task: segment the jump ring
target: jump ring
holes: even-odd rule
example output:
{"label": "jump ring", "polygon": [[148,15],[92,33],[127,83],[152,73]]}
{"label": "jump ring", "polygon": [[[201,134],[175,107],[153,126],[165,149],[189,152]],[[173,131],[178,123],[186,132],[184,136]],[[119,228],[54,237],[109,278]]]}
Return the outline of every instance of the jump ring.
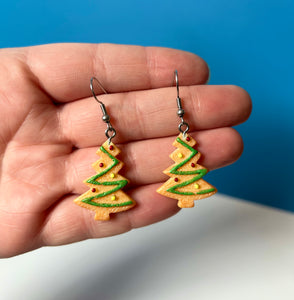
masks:
{"label": "jump ring", "polygon": [[[116,131],[113,127],[109,127],[111,128],[107,128],[105,131],[105,134],[108,139],[109,145],[111,141],[116,135]],[[108,133],[112,133],[111,135]]]}
{"label": "jump ring", "polygon": [[[184,122],[181,122],[178,127],[179,131],[184,135],[182,136],[185,136],[189,129],[189,127],[188,123]],[[187,127],[183,130],[182,127],[185,126]]]}

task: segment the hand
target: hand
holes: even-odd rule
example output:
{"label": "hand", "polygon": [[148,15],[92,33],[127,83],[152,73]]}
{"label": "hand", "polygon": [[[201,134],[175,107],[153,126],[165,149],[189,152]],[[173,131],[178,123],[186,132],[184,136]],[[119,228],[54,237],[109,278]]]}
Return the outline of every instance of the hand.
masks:
{"label": "hand", "polygon": [[[178,69],[181,96],[186,113],[185,119],[190,125],[190,134],[198,141],[197,148],[203,155],[200,164],[210,169],[220,168],[237,160],[242,153],[242,140],[238,133],[230,127],[246,120],[251,112],[250,96],[242,89],[235,86],[211,86],[205,85],[209,75],[208,67],[202,59],[193,54],[171,49],[112,45],[60,44],[24,48],[0,50],[0,142],[1,167],[0,198],[0,257],[8,257],[47,245],[60,245],[87,239],[114,235],[168,218],[179,210],[176,200],[164,197],[154,192],[168,177],[161,172],[173,163],[169,155],[175,148],[171,145],[178,133],[178,123],[175,86],[171,88],[174,70]],[[123,151],[118,158],[126,164],[120,173],[130,180],[127,192],[137,202],[137,206],[129,211],[111,215],[111,221],[95,221],[93,212],[75,205],[73,200],[89,188],[81,182],[95,173],[90,165],[97,160],[96,150],[106,139],[104,133],[106,126],[102,121],[100,107],[91,95],[89,81],[92,76],[96,76],[110,94],[98,96],[105,103],[117,133],[114,141]]]}

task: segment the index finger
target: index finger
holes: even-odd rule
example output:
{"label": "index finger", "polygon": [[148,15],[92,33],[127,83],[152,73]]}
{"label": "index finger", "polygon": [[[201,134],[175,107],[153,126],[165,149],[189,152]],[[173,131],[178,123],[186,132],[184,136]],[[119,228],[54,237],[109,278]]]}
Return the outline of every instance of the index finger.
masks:
{"label": "index finger", "polygon": [[87,97],[91,95],[89,84],[90,79],[93,75],[98,78],[109,93],[123,92],[148,89],[171,86],[173,79],[174,70],[177,69],[179,74],[180,85],[192,85],[203,84],[208,80],[209,70],[205,61],[196,55],[188,52],[168,48],[107,44],[52,44],[48,45],[36,46],[22,49],[25,53],[26,62],[42,88],[54,99],[59,102],[67,102]]}

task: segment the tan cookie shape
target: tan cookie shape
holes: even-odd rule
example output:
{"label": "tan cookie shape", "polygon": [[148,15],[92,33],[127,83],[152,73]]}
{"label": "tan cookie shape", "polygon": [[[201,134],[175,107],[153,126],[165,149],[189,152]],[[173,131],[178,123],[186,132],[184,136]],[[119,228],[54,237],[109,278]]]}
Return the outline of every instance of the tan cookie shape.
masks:
{"label": "tan cookie shape", "polygon": [[178,200],[178,206],[182,208],[194,207],[194,201],[209,197],[217,192],[216,188],[201,178],[209,171],[205,168],[197,163],[201,155],[197,150],[193,148],[197,142],[190,136],[186,134],[185,136],[181,133],[172,144],[177,148],[170,156],[175,163],[164,171],[162,171],[170,177],[157,191],[160,194]]}
{"label": "tan cookie shape", "polygon": [[137,203],[121,190],[129,181],[118,173],[124,164],[115,157],[120,153],[120,149],[113,144],[106,141],[96,152],[99,156],[101,158],[92,165],[97,174],[83,181],[90,189],[86,192],[74,200],[77,205],[95,211],[95,220],[109,220],[110,218],[109,214],[128,210],[135,206]]}

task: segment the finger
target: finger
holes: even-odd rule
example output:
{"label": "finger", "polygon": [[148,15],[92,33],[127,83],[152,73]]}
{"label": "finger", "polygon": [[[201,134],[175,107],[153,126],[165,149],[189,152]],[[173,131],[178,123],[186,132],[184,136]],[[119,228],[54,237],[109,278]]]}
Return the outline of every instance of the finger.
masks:
{"label": "finger", "polygon": [[[162,171],[173,163],[169,156],[175,149],[172,144],[176,137],[168,137],[164,138],[145,140],[122,145],[119,145],[122,151],[118,159],[125,163],[121,173],[130,180],[129,186],[142,185],[157,183],[165,180],[168,178]],[[241,155],[243,148],[242,138],[237,131],[231,128],[222,128],[189,134],[197,141],[196,148],[201,153],[201,157],[198,163],[210,170],[223,167],[236,161]],[[69,161],[66,163],[67,167],[66,183],[67,189],[73,193],[84,193],[88,188],[82,181],[94,175],[91,167],[92,163],[99,159],[95,153],[97,149],[93,147],[94,148],[80,149],[76,151],[69,157]]]}
{"label": "finger", "polygon": [[[176,113],[177,112],[175,88],[165,88],[153,90],[110,95],[106,95],[103,100],[112,118],[112,122],[118,133],[115,141],[118,143],[137,140],[160,137],[177,134],[178,129],[178,125],[180,121]],[[249,117],[251,110],[251,101],[247,92],[240,88],[235,86],[204,86],[198,86],[182,87],[180,91],[182,99],[183,106],[186,112],[185,116],[185,120],[189,123],[191,131],[196,130],[202,130],[236,125],[244,121]],[[90,147],[96,145],[105,141],[105,124],[101,120],[101,111],[96,102],[90,99],[80,100],[66,105],[61,108],[59,113],[61,136],[65,141],[70,140],[77,148]]]}
{"label": "finger", "polygon": [[115,235],[126,232],[132,229],[148,225],[165,219],[173,215],[179,211],[175,200],[164,197],[155,192],[159,185],[151,185],[138,188],[127,192],[137,203],[135,207],[128,211],[115,214],[111,214],[111,221],[95,221],[93,212],[75,205],[73,201],[77,196],[68,196],[57,204],[48,215],[47,220],[40,235],[40,240],[43,245],[58,245],[71,243],[90,238],[97,238]]}
{"label": "finger", "polygon": [[25,53],[25,60],[28,64],[30,69],[38,80],[41,87],[57,101],[65,102],[87,97],[91,95],[89,84],[90,78],[94,76],[98,77],[107,91],[111,93],[154,88],[169,86],[172,84],[174,70],[178,69],[180,81],[181,85],[188,85],[205,83],[209,75],[209,71],[205,62],[199,57],[191,53],[167,48],[106,44],[55,44],[50,45],[31,47],[13,51],[21,51]]}

